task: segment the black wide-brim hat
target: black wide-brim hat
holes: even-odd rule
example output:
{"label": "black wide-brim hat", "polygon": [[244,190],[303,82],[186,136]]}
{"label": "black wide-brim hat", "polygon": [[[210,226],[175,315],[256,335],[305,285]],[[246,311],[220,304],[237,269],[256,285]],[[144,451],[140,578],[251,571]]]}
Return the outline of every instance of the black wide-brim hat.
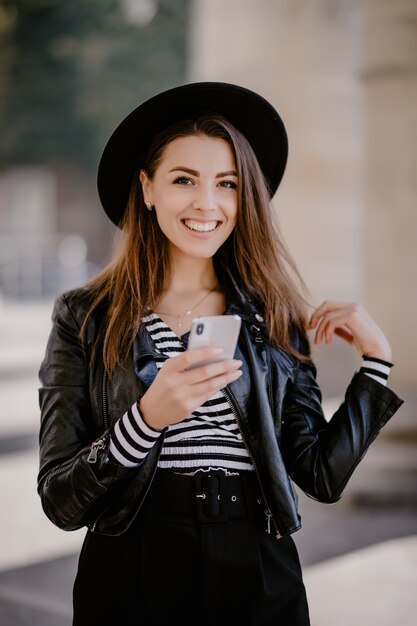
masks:
{"label": "black wide-brim hat", "polygon": [[200,82],[182,85],[160,93],[139,105],[119,124],[110,137],[105,147],[99,164],[97,181],[100,200],[107,215],[117,226],[120,222],[125,210],[133,178],[144,165],[144,159],[151,141],[160,132],[177,122],[188,119],[195,120],[206,114],[214,114],[223,116],[246,137],[256,156],[267,183],[271,199],[275,193],[284,173],[288,154],[288,142],[284,123],[275,108],[262,96],[244,87],[229,83],[215,82]]}

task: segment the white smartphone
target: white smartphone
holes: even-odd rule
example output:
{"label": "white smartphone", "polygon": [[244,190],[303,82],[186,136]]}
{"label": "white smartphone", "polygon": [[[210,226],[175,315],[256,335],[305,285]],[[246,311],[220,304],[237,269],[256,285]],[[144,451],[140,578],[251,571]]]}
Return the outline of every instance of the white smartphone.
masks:
{"label": "white smartphone", "polygon": [[198,363],[196,366],[198,366],[220,360],[230,359],[234,358],[236,348],[241,325],[241,318],[237,315],[219,315],[217,316],[204,316],[193,319],[188,342],[188,349],[192,349],[211,346],[218,346],[223,348],[223,353],[211,360]]}

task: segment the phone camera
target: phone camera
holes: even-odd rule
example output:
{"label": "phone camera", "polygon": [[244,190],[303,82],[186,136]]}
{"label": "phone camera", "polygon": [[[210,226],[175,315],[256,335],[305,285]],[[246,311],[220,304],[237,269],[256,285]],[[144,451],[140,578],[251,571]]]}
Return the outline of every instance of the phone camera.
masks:
{"label": "phone camera", "polygon": [[198,335],[202,335],[204,330],[204,325],[203,323],[199,323],[197,326],[196,330],[196,334]]}

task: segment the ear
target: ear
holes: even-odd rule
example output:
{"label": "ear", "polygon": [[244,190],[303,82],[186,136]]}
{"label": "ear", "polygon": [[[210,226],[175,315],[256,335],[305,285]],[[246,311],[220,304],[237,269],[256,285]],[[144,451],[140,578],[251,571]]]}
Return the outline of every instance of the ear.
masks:
{"label": "ear", "polygon": [[142,187],[142,190],[145,203],[153,204],[152,202],[150,190],[151,186],[151,181],[148,176],[146,172],[142,169],[139,173],[139,179],[141,183]]}

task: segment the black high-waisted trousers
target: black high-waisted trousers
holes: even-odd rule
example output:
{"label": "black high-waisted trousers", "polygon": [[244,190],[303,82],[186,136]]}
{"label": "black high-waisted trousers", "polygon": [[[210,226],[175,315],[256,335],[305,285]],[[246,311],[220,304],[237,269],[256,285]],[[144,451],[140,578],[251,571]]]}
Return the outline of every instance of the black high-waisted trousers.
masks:
{"label": "black high-waisted trousers", "polygon": [[123,535],[111,537],[88,532],[84,540],[74,587],[74,626],[168,626],[173,623],[190,626],[310,626],[308,607],[297,550],[291,537],[277,539],[267,532],[267,521],[254,472],[240,472],[239,476],[230,477],[218,472],[191,477],[158,470],[146,501],[135,521]]}

